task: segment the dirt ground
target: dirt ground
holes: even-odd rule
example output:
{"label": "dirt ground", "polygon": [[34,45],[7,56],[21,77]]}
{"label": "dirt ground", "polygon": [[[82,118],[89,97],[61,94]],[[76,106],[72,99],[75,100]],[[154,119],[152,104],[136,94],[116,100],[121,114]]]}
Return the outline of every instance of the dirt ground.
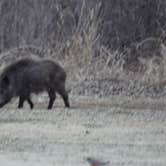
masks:
{"label": "dirt ground", "polygon": [[46,110],[47,104],[47,98],[44,96],[35,100],[35,110],[30,110],[27,104],[26,104],[24,109],[20,110],[16,109],[16,105],[17,101],[13,101],[12,104],[8,104],[2,109],[0,109],[0,166],[63,166],[87,166],[89,165],[86,160],[87,157],[92,157],[106,161],[110,161],[110,166],[166,166],[166,104],[164,103],[164,99],[157,100],[145,98],[138,99],[122,97],[115,97],[108,99],[103,99],[84,97],[72,97],[71,101],[72,107],[69,109],[65,108],[61,99],[57,99],[53,110]]}

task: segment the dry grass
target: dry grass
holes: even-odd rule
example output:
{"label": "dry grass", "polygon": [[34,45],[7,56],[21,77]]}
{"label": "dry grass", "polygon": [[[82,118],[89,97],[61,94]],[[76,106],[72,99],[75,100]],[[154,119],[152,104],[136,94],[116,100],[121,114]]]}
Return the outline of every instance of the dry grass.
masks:
{"label": "dry grass", "polygon": [[[69,39],[62,43],[57,41],[53,49],[47,49],[44,47],[37,47],[33,45],[22,45],[17,48],[12,49],[2,53],[1,56],[1,68],[3,68],[6,64],[11,62],[16,59],[24,57],[33,57],[50,58],[55,60],[62,64],[66,70],[68,75],[68,87],[74,95],[75,94],[90,95],[105,96],[117,94],[120,95],[137,95],[141,93],[145,90],[146,92],[146,87],[152,84],[157,84],[161,82],[164,82],[163,79],[166,75],[165,69],[166,59],[166,53],[165,55],[166,48],[163,44],[161,45],[162,59],[156,61],[155,57],[151,58],[152,59],[140,58],[140,62],[139,66],[132,64],[127,68],[142,68],[138,72],[134,72],[131,70],[126,70],[124,66],[126,59],[126,53],[130,52],[130,48],[126,48],[122,53],[120,50],[113,51],[104,46],[100,42],[100,35],[98,32],[99,25],[101,20],[97,18],[101,5],[100,3],[95,5],[93,9],[86,11],[85,1],[83,1],[78,23],[75,27],[75,31]],[[139,43],[138,42],[136,47],[139,47],[144,41],[143,41]]]}

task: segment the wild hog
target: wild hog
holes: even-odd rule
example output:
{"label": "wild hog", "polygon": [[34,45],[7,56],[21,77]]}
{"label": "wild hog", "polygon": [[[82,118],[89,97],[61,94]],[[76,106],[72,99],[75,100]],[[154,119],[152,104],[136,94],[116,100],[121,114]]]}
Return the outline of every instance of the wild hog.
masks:
{"label": "wild hog", "polygon": [[68,94],[65,89],[66,74],[63,68],[56,63],[50,60],[36,60],[30,59],[26,58],[28,59],[22,59],[6,67],[3,71],[0,77],[0,107],[2,107],[9,102],[14,97],[19,97],[19,101],[18,108],[22,108],[25,100],[29,103],[31,109],[33,109],[34,105],[32,101],[31,100],[31,93],[33,93],[37,94],[40,92],[47,91],[49,96],[49,100],[48,109],[51,109],[55,100],[56,96],[56,92],[60,94],[61,98],[62,97],[66,107],[70,107],[68,99]]}

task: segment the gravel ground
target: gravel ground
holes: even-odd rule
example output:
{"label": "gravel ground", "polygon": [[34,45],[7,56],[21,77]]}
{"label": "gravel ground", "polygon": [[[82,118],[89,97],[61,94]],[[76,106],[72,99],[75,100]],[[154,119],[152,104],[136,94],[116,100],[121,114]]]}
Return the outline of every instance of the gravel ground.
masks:
{"label": "gravel ground", "polygon": [[28,105],[25,105],[25,108],[21,110],[16,109],[16,101],[14,101],[0,110],[0,162],[2,166],[57,166],[63,165],[70,166],[88,166],[86,159],[88,157],[92,157],[106,161],[110,161],[110,166],[166,166],[166,161],[165,157],[166,151],[166,108],[164,103],[164,99],[154,100],[146,98],[135,98],[115,97],[107,99],[92,98],[86,97],[74,97],[71,99],[72,103],[72,108],[68,109],[64,108],[63,104],[61,99],[57,99],[54,109],[50,111],[46,110],[47,105],[45,95],[40,98],[35,100],[35,109],[30,111]]}

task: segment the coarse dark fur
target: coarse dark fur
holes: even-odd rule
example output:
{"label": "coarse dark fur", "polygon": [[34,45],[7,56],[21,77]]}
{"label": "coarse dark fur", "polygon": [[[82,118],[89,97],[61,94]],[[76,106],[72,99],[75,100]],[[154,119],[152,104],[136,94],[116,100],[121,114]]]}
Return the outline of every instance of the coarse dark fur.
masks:
{"label": "coarse dark fur", "polygon": [[30,59],[26,58],[28,59],[22,59],[6,67],[3,71],[0,77],[0,107],[2,107],[7,103],[14,97],[19,97],[19,101],[18,108],[22,108],[25,100],[29,103],[31,109],[32,109],[34,105],[32,101],[31,100],[31,93],[33,93],[37,94],[40,92],[47,91],[49,96],[49,100],[48,109],[51,109],[55,100],[56,96],[56,92],[60,94],[64,101],[66,107],[70,107],[68,99],[68,95],[65,89],[66,73],[62,67],[56,63],[50,60],[36,60]]}

